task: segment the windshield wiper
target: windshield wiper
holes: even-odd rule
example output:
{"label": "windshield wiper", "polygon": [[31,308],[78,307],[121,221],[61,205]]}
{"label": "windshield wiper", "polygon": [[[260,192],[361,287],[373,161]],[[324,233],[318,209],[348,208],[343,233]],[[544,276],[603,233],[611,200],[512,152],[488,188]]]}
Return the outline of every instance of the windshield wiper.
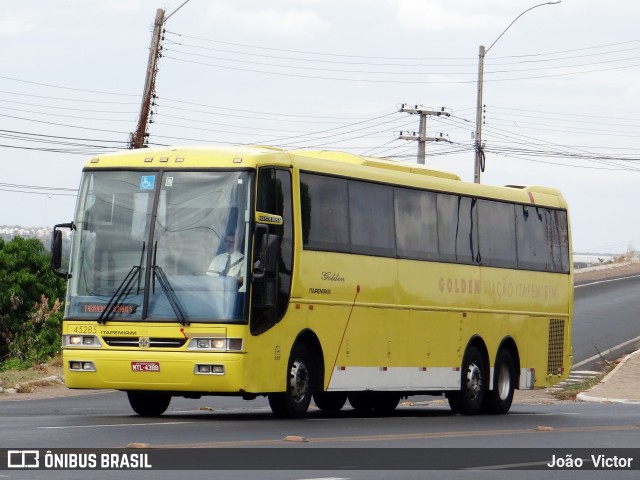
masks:
{"label": "windshield wiper", "polygon": [[129,294],[136,279],[138,279],[137,291],[139,292],[140,288],[140,273],[146,247],[146,243],[143,241],[140,260],[140,265],[134,265],[125,277],[109,300],[105,308],[101,313],[96,322],[100,324],[105,324],[113,315],[122,298]]}
{"label": "windshield wiper", "polygon": [[116,291],[111,297],[105,308],[101,313],[97,320],[98,324],[104,324],[112,317],[117,306],[119,305],[122,298],[129,294],[135,281],[139,276],[141,270],[140,266],[134,265],[118,287]]}
{"label": "windshield wiper", "polygon": [[153,270],[155,276],[158,280],[162,289],[166,296],[180,324],[184,326],[189,326],[190,324],[183,311],[174,290],[164,272],[160,266],[154,265]]}

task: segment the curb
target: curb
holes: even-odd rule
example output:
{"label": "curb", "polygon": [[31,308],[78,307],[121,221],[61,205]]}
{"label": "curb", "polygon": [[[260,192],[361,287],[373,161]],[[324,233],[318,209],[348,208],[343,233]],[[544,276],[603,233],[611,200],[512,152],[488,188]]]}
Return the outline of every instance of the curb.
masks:
{"label": "curb", "polygon": [[636,405],[640,405],[640,400],[622,399],[613,398],[597,397],[590,396],[584,393],[580,393],[576,396],[576,400],[584,402],[593,403],[615,403]]}
{"label": "curb", "polygon": [[576,397],[576,401],[580,401],[594,403],[611,403],[634,404],[640,404],[640,400],[636,399],[624,399],[604,397],[598,397],[589,395],[589,392],[598,386],[607,383],[627,362],[631,358],[636,354],[640,354],[640,350],[633,352],[622,359],[615,368],[604,377],[598,384],[587,391],[579,393]]}

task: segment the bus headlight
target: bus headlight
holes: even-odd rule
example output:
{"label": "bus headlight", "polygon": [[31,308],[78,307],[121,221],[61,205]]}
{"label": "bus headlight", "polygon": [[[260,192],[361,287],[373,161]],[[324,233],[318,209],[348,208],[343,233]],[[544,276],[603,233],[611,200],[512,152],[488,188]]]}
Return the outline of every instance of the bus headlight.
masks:
{"label": "bus headlight", "polygon": [[63,335],[62,340],[62,344],[63,348],[66,347],[99,348],[102,346],[97,336],[93,335]]}
{"label": "bus headlight", "polygon": [[232,338],[213,337],[209,338],[191,338],[187,346],[187,350],[214,351],[242,351],[243,343],[242,339],[238,338]]}

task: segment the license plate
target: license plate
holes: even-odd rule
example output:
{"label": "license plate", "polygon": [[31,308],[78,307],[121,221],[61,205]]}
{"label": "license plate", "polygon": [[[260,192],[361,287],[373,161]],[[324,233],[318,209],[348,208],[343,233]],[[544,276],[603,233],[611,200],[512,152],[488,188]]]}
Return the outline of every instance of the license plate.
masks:
{"label": "license plate", "polygon": [[139,372],[160,372],[160,367],[159,362],[131,362],[131,367],[132,371]]}

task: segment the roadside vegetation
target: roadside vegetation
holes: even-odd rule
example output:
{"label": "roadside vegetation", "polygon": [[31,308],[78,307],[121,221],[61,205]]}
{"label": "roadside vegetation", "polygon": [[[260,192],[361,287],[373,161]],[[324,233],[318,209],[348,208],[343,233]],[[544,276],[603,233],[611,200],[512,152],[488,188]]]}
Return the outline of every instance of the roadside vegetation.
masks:
{"label": "roadside vegetation", "polygon": [[18,393],[32,393],[36,388],[56,385],[60,385],[63,377],[63,369],[61,360],[61,356],[57,354],[45,362],[34,365],[28,368],[8,369],[0,371],[0,386],[3,390],[10,389],[14,389]]}
{"label": "roadside vegetation", "polygon": [[61,351],[61,330],[65,282],[51,271],[49,257],[42,243],[38,240],[15,237],[10,242],[0,238],[0,373],[12,370],[25,370],[48,362]]}
{"label": "roadside vegetation", "polygon": [[582,382],[573,384],[567,385],[560,389],[556,389],[550,390],[553,396],[560,400],[576,400],[577,395],[590,389],[599,383],[606,374],[605,372]]}
{"label": "roadside vegetation", "polygon": [[554,389],[550,391],[558,400],[573,400],[575,401],[578,394],[587,391],[596,385],[617,366],[620,360],[614,361],[606,361],[605,366],[600,374],[585,380],[586,381],[568,385],[556,390]]}

